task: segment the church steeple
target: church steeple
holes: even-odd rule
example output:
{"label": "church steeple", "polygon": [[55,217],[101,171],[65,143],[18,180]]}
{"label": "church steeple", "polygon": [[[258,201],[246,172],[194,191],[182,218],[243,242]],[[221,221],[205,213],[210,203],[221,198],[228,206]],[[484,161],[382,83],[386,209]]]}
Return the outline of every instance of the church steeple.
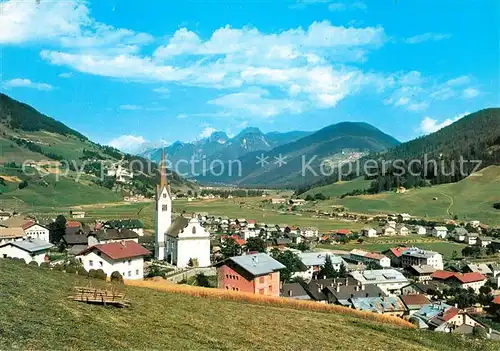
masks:
{"label": "church steeple", "polygon": [[168,185],[167,180],[166,160],[165,157],[165,149],[163,146],[162,151],[162,155],[160,165],[160,182],[159,186],[161,190],[162,189]]}

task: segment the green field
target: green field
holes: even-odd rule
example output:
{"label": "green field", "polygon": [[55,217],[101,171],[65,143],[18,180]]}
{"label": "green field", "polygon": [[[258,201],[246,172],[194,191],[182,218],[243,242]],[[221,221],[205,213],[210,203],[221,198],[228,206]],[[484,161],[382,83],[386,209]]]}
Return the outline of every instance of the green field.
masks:
{"label": "green field", "polygon": [[[449,219],[456,215],[461,221],[478,220],[489,225],[500,225],[500,210],[496,210],[492,207],[493,203],[500,201],[500,166],[491,166],[459,182],[409,190],[405,193],[399,194],[392,192],[381,193],[374,195],[367,195],[348,197],[343,199],[337,198],[319,202],[317,206],[318,209],[329,209],[333,205],[344,205],[350,212],[369,213],[397,213],[406,212],[412,215],[438,220]],[[314,189],[309,191],[315,193]]]}
{"label": "green field", "polygon": [[366,180],[362,177],[349,181],[341,181],[331,184],[311,189],[304,193],[299,196],[304,199],[307,195],[315,196],[313,195],[320,193],[328,197],[339,197],[344,194],[351,192],[357,189],[368,189],[372,180]]}
{"label": "green field", "polygon": [[[344,350],[348,349],[385,350],[397,340],[397,350],[498,350],[498,344],[486,341],[475,341],[448,334],[406,329],[353,316],[330,312],[317,312],[209,298],[194,297],[178,293],[168,293],[144,288],[124,286],[117,288],[124,291],[131,304],[131,308],[119,309],[76,302],[67,299],[75,286],[87,286],[90,280],[61,272],[49,271],[0,258],[0,349],[75,350],[119,349],[210,350],[258,349],[263,350]],[[103,286],[104,282],[91,281],[93,286]]]}

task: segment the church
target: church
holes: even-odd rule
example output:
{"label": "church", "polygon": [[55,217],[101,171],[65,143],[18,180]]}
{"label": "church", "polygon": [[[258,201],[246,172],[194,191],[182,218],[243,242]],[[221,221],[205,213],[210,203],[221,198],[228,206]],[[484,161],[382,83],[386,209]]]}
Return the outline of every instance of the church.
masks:
{"label": "church", "polygon": [[172,221],[172,197],[169,184],[167,183],[165,153],[163,149],[160,167],[160,184],[157,186],[156,197],[155,238],[155,258],[158,260],[164,260],[180,268],[191,266],[206,267],[211,265],[210,258],[210,235],[200,223],[196,217],[188,218],[181,215]]}

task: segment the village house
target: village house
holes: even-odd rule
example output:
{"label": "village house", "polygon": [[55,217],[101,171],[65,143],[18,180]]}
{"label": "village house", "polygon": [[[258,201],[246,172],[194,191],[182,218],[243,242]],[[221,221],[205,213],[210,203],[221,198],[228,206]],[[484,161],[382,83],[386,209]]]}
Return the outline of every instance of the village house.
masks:
{"label": "village house", "polygon": [[397,232],[395,228],[395,225],[394,227],[390,225],[386,225],[382,230],[382,234],[385,236],[395,236]]}
{"label": "village house", "polygon": [[480,236],[477,238],[476,245],[483,247],[486,247],[492,243],[493,239],[492,237]]}
{"label": "village house", "polygon": [[328,303],[340,305],[347,307],[352,307],[352,298],[371,297],[380,297],[385,296],[383,291],[375,285],[363,285],[353,278],[349,277],[347,278],[334,278],[330,284],[326,285],[322,291],[326,295]]}
{"label": "village house", "polygon": [[435,268],[429,265],[423,265],[413,265],[406,267],[409,276],[413,278],[415,281],[419,281],[419,282],[433,279],[431,275],[437,270]]}
{"label": "village house", "polygon": [[22,227],[11,227],[3,228],[5,227],[0,227],[0,244],[3,244],[8,242],[19,241],[24,240],[22,239],[26,236]]}
{"label": "village house", "polygon": [[389,315],[394,316],[400,317],[404,315],[406,311],[405,306],[399,297],[395,296],[385,296],[383,297],[355,297],[351,299],[353,308],[363,311]]}
{"label": "village house", "polygon": [[405,236],[409,234],[409,228],[404,225],[397,225],[395,229],[396,229],[396,234],[398,235]]}
{"label": "village house", "polygon": [[50,242],[49,233],[50,232],[48,228],[44,226],[33,221],[30,221],[25,224],[22,227],[27,238],[38,239],[44,241],[48,243]]}
{"label": "village house", "polygon": [[403,252],[401,256],[401,263],[403,268],[416,265],[426,265],[434,267],[437,270],[443,270],[443,262],[442,255],[439,253],[434,251],[424,250],[414,247],[412,247]]}
{"label": "village house", "polygon": [[411,316],[415,313],[422,309],[424,307],[432,303],[430,301],[425,295],[421,294],[412,294],[410,295],[401,295],[400,298],[405,306],[408,315]]}
{"label": "village house", "polygon": [[384,251],[382,253],[390,259],[392,268],[393,267],[401,267],[401,257],[404,251],[405,251],[409,248],[403,247],[398,247],[394,248],[391,248]]}
{"label": "village house", "polygon": [[285,204],[287,201],[287,199],[285,198],[272,198],[271,201],[272,204]]}
{"label": "village house", "polygon": [[375,285],[379,287],[384,293],[388,295],[395,294],[399,294],[402,287],[408,285],[409,281],[403,274],[396,270],[392,269],[379,269],[381,270],[376,270],[354,271],[349,274],[363,285]]}
{"label": "village house", "polygon": [[370,262],[374,263],[383,268],[386,267],[390,267],[391,263],[390,259],[386,256],[382,254],[367,252],[362,250],[356,249],[350,250],[349,257],[350,259],[365,264],[369,264]]}
{"label": "village house", "polygon": [[300,206],[304,205],[307,202],[303,199],[293,199],[291,200],[293,205]]}
{"label": "village house", "polygon": [[377,237],[377,231],[375,229],[371,228],[363,228],[361,231],[361,235],[369,238],[372,237]]}
{"label": "village house", "polygon": [[349,238],[352,234],[352,232],[350,230],[346,229],[337,229],[334,234],[330,236],[332,237],[336,240],[338,240],[342,238]]}
{"label": "village house", "polygon": [[144,225],[141,220],[135,219],[126,219],[122,220],[114,220],[106,222],[104,225],[105,228],[116,229],[127,229],[136,232],[139,236],[143,236],[144,234]]}
{"label": "village house", "polygon": [[306,238],[314,238],[319,236],[319,232],[318,228],[314,227],[305,227],[301,229],[301,235],[305,237]]}
{"label": "village house", "polygon": [[427,233],[427,231],[426,227],[425,227],[421,225],[416,225],[414,228],[414,233],[420,235],[426,235]]}
{"label": "village house", "polygon": [[304,288],[300,283],[286,283],[282,285],[280,296],[282,297],[295,299],[302,300],[311,300],[311,298]]}
{"label": "village house", "polygon": [[486,283],[487,277],[482,274],[478,272],[462,273],[446,271],[442,270],[438,270],[431,275],[434,280],[441,281],[449,286],[460,287],[464,289],[472,288],[476,293],[479,293],[479,289]]}
{"label": "village house", "polygon": [[139,237],[137,233],[131,230],[127,229],[112,229],[104,228],[97,231],[90,232],[87,236],[88,242],[88,246],[99,244],[103,244],[117,242],[121,242],[122,240],[133,241],[138,243],[138,237]]}
{"label": "village house", "polygon": [[400,222],[403,222],[411,220],[411,216],[407,213],[401,213],[400,215],[399,213],[397,217]]}
{"label": "village house", "polygon": [[342,264],[346,265],[345,261],[341,257],[328,252],[301,252],[297,254],[302,263],[306,270],[293,273],[293,277],[300,277],[307,281],[310,280],[318,274],[320,270],[325,264],[327,255],[329,257],[332,263],[333,268],[337,271],[339,271]]}
{"label": "village house", "polygon": [[401,289],[402,295],[407,295],[420,294],[424,295],[428,298],[431,299],[435,298],[434,294],[437,292],[442,294],[449,286],[440,281],[432,280],[424,280],[422,281],[418,281],[411,283],[407,285]]}
{"label": "village house", "polygon": [[460,242],[466,241],[465,240],[465,238],[468,233],[468,232],[465,228],[461,227],[456,227],[451,233],[451,235],[455,241]]}
{"label": "village house", "polygon": [[279,296],[280,292],[280,278],[279,271],[285,268],[285,266],[268,255],[264,253],[259,253],[248,255],[231,257],[223,261],[216,264],[217,270],[218,288],[223,289],[272,296]]}
{"label": "village house", "polygon": [[70,211],[70,214],[72,218],[77,219],[81,219],[85,218],[85,212],[83,211]]}
{"label": "village house", "polygon": [[484,275],[493,275],[493,272],[487,264],[481,263],[477,264],[472,263],[468,264],[463,268],[464,273],[465,272],[476,272],[480,273]]}
{"label": "village house", "polygon": [[12,215],[8,212],[2,212],[4,211],[0,212],[0,221],[4,221],[10,218],[11,216]]}
{"label": "village house", "polygon": [[448,230],[446,227],[442,226],[437,226],[432,229],[431,234],[432,236],[443,239],[446,239],[448,234]]}
{"label": "village house", "polygon": [[243,239],[242,239],[237,235],[225,235],[220,237],[221,243],[223,243],[226,241],[231,239],[235,241],[238,245],[242,246],[245,245],[246,241]]}
{"label": "village house", "polygon": [[465,240],[464,240],[467,245],[475,245],[478,239],[479,235],[476,233],[467,233],[465,236]]}
{"label": "village house", "polygon": [[139,244],[134,241],[124,241],[119,242],[114,242],[103,244],[97,244],[89,247],[77,255],[77,259],[82,263],[85,270],[89,271],[92,269],[97,270],[102,269],[109,278],[112,273],[116,271],[120,273],[124,279],[136,280],[143,278],[144,270],[144,257],[151,253]]}
{"label": "village house", "polygon": [[68,233],[64,235],[59,243],[59,248],[62,250],[67,250],[69,255],[75,255],[81,252],[88,247],[88,239],[87,235],[82,232],[81,228],[80,231],[76,233]]}
{"label": "village house", "polygon": [[15,241],[11,241],[0,244],[0,258],[17,258],[22,259],[28,264],[33,261],[34,261],[39,265],[44,262],[48,262],[48,252],[53,246],[53,245],[43,240],[37,239],[25,239],[27,240]]}

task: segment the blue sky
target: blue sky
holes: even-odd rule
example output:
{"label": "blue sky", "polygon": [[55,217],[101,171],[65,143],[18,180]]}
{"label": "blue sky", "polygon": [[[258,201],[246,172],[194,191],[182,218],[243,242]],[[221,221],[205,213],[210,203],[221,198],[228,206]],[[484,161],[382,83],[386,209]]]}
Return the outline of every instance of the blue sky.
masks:
{"label": "blue sky", "polygon": [[0,1],[1,91],[32,106],[78,130],[93,140],[133,151],[147,143],[189,141],[205,136],[215,129],[235,134],[245,126],[255,126],[264,131],[314,130],[341,121],[365,121],[403,141],[434,131],[470,112],[486,107],[499,106],[499,5],[497,0],[396,0],[331,1],[327,0],[273,1],[128,1],[122,0],[86,1],[25,1]]}

